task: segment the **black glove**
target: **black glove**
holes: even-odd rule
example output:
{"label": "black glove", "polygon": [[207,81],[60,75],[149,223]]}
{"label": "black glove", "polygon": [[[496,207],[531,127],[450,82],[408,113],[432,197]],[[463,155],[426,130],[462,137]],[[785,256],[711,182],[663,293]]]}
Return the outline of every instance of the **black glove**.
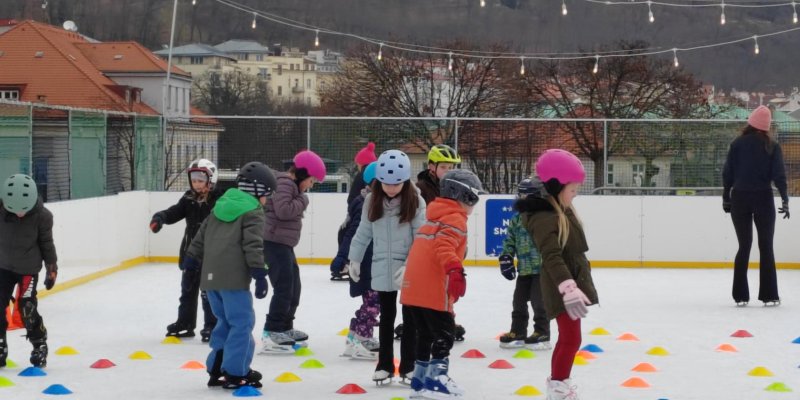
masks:
{"label": "black glove", "polygon": [[504,277],[509,280],[514,280],[516,276],[516,269],[514,265],[513,257],[507,254],[499,256],[500,270]]}
{"label": "black glove", "polygon": [[784,214],[782,219],[788,219],[790,218],[790,214],[789,209],[788,200],[783,200],[782,205],[778,210],[779,213]]}
{"label": "black glove", "polygon": [[55,284],[57,280],[58,268],[57,264],[53,263],[51,264],[46,264],[46,278],[44,282],[45,287],[47,290],[51,290]]}
{"label": "black glove", "polygon": [[258,299],[262,299],[266,297],[268,293],[268,285],[266,277],[267,275],[267,268],[250,268],[250,273],[251,277],[255,280],[255,297]]}
{"label": "black glove", "polygon": [[341,273],[347,262],[346,258],[340,256],[336,256],[332,261],[330,265],[330,269],[332,274],[337,274],[335,275],[341,274]]}
{"label": "black glove", "polygon": [[731,204],[730,200],[723,200],[722,207],[724,212],[726,213],[730,213],[731,211]]}
{"label": "black glove", "polygon": [[197,259],[188,255],[184,257],[183,263],[179,265],[180,269],[186,272],[199,272],[201,269],[201,262]]}
{"label": "black glove", "polygon": [[152,219],[149,226],[152,232],[154,233],[158,233],[162,228],[164,223],[162,218],[159,214],[155,214]]}

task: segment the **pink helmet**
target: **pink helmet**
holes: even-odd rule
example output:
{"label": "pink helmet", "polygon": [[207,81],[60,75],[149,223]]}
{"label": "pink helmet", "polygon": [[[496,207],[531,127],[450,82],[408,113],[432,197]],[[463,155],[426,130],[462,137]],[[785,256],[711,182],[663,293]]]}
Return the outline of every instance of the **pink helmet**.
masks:
{"label": "pink helmet", "polygon": [[322,182],[324,180],[326,173],[326,168],[324,162],[317,154],[309,150],[305,150],[296,154],[293,160],[295,168],[304,168],[310,176],[314,177],[318,182]]}
{"label": "pink helmet", "polygon": [[542,182],[546,182],[552,179],[556,179],[560,184],[565,185],[569,183],[583,183],[585,178],[585,171],[582,162],[575,155],[568,151],[560,149],[548,149],[538,159],[535,165],[536,174]]}

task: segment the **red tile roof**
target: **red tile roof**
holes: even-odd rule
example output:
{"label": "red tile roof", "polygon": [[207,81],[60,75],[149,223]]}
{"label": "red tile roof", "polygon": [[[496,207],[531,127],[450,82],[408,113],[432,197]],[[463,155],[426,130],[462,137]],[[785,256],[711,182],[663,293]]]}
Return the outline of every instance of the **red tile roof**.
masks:
{"label": "red tile roof", "polygon": [[25,86],[20,95],[20,100],[76,107],[131,112],[153,115],[159,114],[144,103],[128,103],[125,98],[115,93],[111,88],[119,85],[101,72],[84,53],[79,50],[79,45],[88,43],[81,35],[52,26],[32,21],[23,21],[0,37],[0,86]]}
{"label": "red tile roof", "polygon": [[[85,43],[79,43],[75,45],[100,71],[107,72],[131,72],[164,73],[167,69],[167,62],[154,54],[136,42],[131,41],[125,42]],[[172,70],[173,74],[183,75],[191,78],[190,74],[173,65]]]}

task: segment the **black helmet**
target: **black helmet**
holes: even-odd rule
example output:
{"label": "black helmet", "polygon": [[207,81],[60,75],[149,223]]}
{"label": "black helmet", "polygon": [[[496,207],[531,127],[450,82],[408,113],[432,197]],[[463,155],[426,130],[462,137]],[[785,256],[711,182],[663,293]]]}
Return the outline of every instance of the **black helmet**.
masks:
{"label": "black helmet", "polygon": [[277,185],[276,179],[270,168],[263,163],[255,161],[246,164],[240,169],[236,179],[236,183],[240,189],[252,194],[256,197],[269,196],[273,193]]}
{"label": "black helmet", "polygon": [[519,198],[544,198],[548,195],[544,185],[542,183],[537,177],[533,177],[524,179],[519,183],[517,189],[517,193]]}
{"label": "black helmet", "polygon": [[478,177],[471,171],[463,169],[450,170],[445,174],[440,182],[440,192],[442,197],[453,199],[468,205],[473,206],[478,203],[479,199],[478,195],[486,193],[483,190],[482,185]]}

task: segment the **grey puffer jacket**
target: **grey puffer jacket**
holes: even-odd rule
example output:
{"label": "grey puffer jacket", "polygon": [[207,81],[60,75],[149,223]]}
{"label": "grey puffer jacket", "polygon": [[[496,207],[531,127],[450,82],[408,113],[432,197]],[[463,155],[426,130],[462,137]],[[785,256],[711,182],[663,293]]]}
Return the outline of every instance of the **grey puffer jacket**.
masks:
{"label": "grey puffer jacket", "polygon": [[384,202],[384,214],[381,218],[373,222],[369,221],[368,214],[373,195],[372,192],[366,196],[362,210],[361,220],[355,235],[352,240],[349,252],[349,260],[357,262],[362,262],[368,246],[372,241],[373,251],[371,271],[372,289],[376,291],[396,291],[401,288],[395,284],[394,275],[404,266],[416,233],[425,222],[426,203],[421,196],[417,194],[419,206],[414,217],[410,223],[399,223],[400,202],[398,197]]}
{"label": "grey puffer jacket", "polygon": [[309,203],[308,197],[299,191],[299,187],[288,173],[276,173],[277,188],[265,207],[266,219],[263,236],[264,240],[295,247],[298,243],[301,235],[303,214]]}
{"label": "grey puffer jacket", "polygon": [[42,267],[42,261],[46,264],[52,264],[57,262],[57,256],[52,234],[53,220],[53,214],[43,206],[42,200],[38,199],[37,203],[31,211],[21,218],[5,209],[0,200],[0,269],[6,270],[23,275],[34,275],[39,273]]}

